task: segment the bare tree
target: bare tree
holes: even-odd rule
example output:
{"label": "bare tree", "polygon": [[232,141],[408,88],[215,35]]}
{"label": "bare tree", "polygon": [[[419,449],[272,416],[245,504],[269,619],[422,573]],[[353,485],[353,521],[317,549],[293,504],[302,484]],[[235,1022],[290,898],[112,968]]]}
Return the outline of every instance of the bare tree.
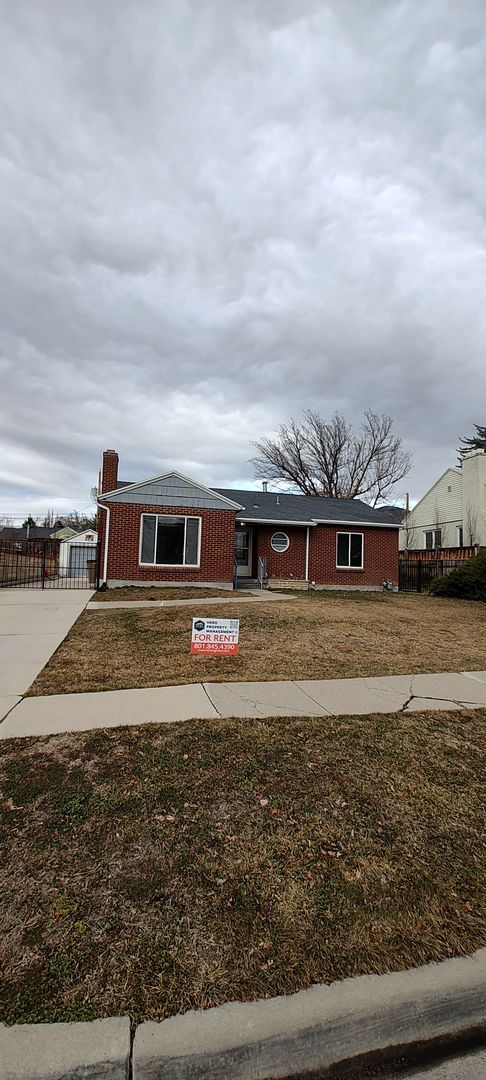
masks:
{"label": "bare tree", "polygon": [[63,527],[64,523],[62,519],[56,512],[53,508],[46,511],[42,522],[43,526],[54,529],[54,528],[58,529]]}
{"label": "bare tree", "polygon": [[306,410],[300,423],[291,418],[289,423],[281,425],[275,439],[265,438],[254,444],[259,454],[252,460],[257,478],[289,483],[305,494],[337,498],[353,498],[361,496],[373,505],[387,497],[396,483],[408,473],[410,468],[410,455],[403,450],[401,439],[392,432],[392,419],[385,415],[379,416],[370,410],[365,412],[361,429],[357,432],[336,412],[330,421],[325,421],[317,411]]}
{"label": "bare tree", "polygon": [[[442,518],[437,501],[435,504],[434,517],[434,530],[433,543],[434,549],[438,549],[444,546],[445,532],[442,522]],[[440,540],[437,544],[437,536],[439,536]]]}
{"label": "bare tree", "polygon": [[417,528],[416,528],[413,516],[413,511],[411,511],[405,515],[402,524],[401,529],[406,551],[414,548],[417,537]]}
{"label": "bare tree", "polygon": [[73,510],[69,513],[63,515],[63,520],[64,526],[70,527],[78,531],[86,529],[96,529],[96,512],[90,513]]}
{"label": "bare tree", "polygon": [[476,510],[471,503],[468,503],[465,510],[464,517],[464,528],[466,541],[469,546],[473,546],[478,543],[478,518]]}

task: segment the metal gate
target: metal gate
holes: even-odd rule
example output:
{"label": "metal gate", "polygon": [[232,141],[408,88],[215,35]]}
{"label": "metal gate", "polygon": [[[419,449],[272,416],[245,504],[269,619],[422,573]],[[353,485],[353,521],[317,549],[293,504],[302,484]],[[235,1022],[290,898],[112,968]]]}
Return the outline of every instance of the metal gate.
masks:
{"label": "metal gate", "polygon": [[399,590],[420,593],[428,591],[433,581],[457,567],[465,565],[465,560],[443,560],[399,559]]}
{"label": "metal gate", "polygon": [[11,588],[15,587],[45,589],[93,589],[99,586],[100,543],[68,544],[58,540],[4,540],[0,539],[0,588]]}

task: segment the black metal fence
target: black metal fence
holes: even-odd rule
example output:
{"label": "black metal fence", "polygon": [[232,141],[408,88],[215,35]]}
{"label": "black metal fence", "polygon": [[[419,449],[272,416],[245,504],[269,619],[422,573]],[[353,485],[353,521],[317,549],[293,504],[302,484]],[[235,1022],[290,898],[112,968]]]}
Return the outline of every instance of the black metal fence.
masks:
{"label": "black metal fence", "polygon": [[443,560],[399,559],[399,590],[419,593],[428,591],[433,581],[456,568],[464,565],[464,560]]}
{"label": "black metal fence", "polygon": [[68,543],[57,540],[4,540],[0,539],[0,588],[73,589],[97,588],[99,579],[100,543],[76,542],[75,539]]}

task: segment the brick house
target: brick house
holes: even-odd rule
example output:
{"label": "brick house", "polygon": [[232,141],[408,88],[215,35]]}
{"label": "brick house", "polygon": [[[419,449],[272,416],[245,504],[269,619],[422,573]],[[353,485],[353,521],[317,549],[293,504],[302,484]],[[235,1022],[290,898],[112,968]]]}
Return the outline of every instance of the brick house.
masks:
{"label": "brick house", "polygon": [[134,484],[118,480],[118,454],[111,449],[104,452],[98,492],[98,531],[101,541],[101,579],[109,586],[154,584],[216,586],[230,589],[255,582],[263,575],[270,588],[286,584],[334,589],[381,589],[385,579],[398,586],[398,524],[383,512],[360,501],[258,491],[207,487],[173,471]]}

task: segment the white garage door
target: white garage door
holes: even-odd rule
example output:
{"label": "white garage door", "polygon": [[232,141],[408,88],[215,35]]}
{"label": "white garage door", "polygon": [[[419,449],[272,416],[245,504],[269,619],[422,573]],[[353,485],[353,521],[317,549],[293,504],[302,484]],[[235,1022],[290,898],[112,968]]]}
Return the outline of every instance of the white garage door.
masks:
{"label": "white garage door", "polygon": [[96,557],[96,546],[86,544],[80,545],[70,544],[69,567],[69,573],[70,577],[88,576],[87,563]]}

